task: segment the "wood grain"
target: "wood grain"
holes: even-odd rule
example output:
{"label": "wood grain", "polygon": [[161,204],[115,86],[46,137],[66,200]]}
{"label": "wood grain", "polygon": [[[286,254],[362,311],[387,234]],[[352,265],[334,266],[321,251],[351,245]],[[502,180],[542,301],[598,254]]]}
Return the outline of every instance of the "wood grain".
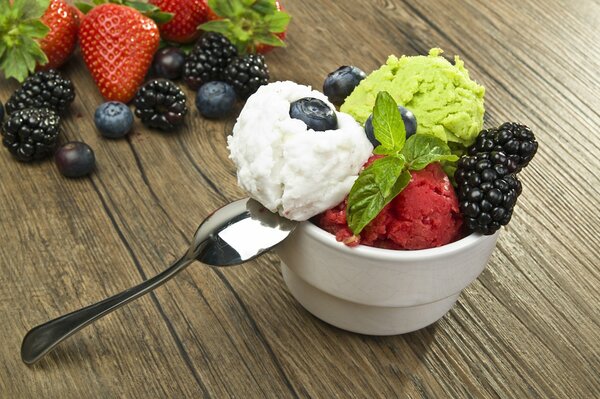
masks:
{"label": "wood grain", "polygon": [[[196,265],[163,287],[78,333],[37,365],[28,368],[18,359],[22,335],[32,326],[122,290],[163,269],[185,249],[198,223],[215,208],[242,196],[225,145],[235,119],[208,122],[192,110],[184,130],[170,135],[147,130],[138,122],[127,140],[105,141],[94,129],[92,115],[101,99],[78,55],[72,59],[64,71],[75,83],[78,97],[63,127],[65,139],[84,140],[94,148],[99,168],[92,177],[80,180],[63,179],[51,162],[29,165],[16,163],[5,150],[0,150],[0,313],[3,325],[0,331],[0,398],[226,397],[401,398],[600,398],[600,211],[600,79],[599,4],[595,0],[444,1],[285,1],[285,7],[295,17],[289,31],[289,47],[267,56],[273,80],[293,80],[319,88],[326,73],[343,64],[353,64],[371,72],[391,54],[422,54],[432,47],[442,47],[448,56],[461,55],[474,78],[486,86],[486,126],[513,119],[531,125],[540,140],[540,150],[532,166],[522,173],[524,191],[510,226],[503,231],[486,271],[464,292],[456,306],[439,323],[414,333],[393,337],[368,337],[341,331],[314,318],[293,300],[283,284],[276,255],[268,255],[245,266],[220,270]],[[4,103],[17,85],[1,79],[0,98]],[[193,93],[186,91],[193,110]]]}

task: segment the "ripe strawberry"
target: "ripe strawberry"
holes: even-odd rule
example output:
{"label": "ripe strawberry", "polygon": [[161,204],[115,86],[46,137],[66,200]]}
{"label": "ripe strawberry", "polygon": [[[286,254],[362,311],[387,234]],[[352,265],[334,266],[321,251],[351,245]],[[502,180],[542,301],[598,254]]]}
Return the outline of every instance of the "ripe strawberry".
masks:
{"label": "ripe strawberry", "polygon": [[63,0],[51,0],[50,5],[41,19],[44,24],[50,28],[50,32],[40,41],[40,46],[42,50],[46,55],[49,62],[41,66],[42,69],[54,69],[60,67],[68,58],[74,50],[77,39],[77,35],[79,22],[75,9]]}
{"label": "ripe strawberry", "polygon": [[101,93],[106,100],[120,101],[125,103],[130,101],[143,81],[152,62],[153,56],[158,48],[160,39],[159,31],[155,22],[134,9],[126,6],[115,4],[102,4],[89,11],[81,23],[79,34],[81,51],[85,62]]}
{"label": "ripe strawberry", "polygon": [[14,1],[2,0],[0,4],[0,67],[3,71],[6,78],[14,77],[21,82],[40,65],[46,68],[56,68],[63,64],[72,52],[75,46],[77,37],[77,18],[71,7],[63,0],[44,0]]}
{"label": "ripe strawberry", "polygon": [[264,53],[269,51],[274,47],[282,47],[286,45],[283,41],[288,24],[290,20],[290,15],[283,11],[281,4],[278,0],[229,0],[225,2],[220,0],[208,0],[209,10],[208,17],[209,21],[199,26],[201,30],[221,33],[237,48],[239,53],[243,54],[260,52]]}
{"label": "ripe strawberry", "polygon": [[199,25],[207,21],[208,7],[205,0],[149,0],[150,3],[156,6],[161,10],[173,14],[173,19],[164,24],[159,25],[162,38],[169,41],[180,43],[188,43],[194,41],[199,37],[201,33],[198,29]]}

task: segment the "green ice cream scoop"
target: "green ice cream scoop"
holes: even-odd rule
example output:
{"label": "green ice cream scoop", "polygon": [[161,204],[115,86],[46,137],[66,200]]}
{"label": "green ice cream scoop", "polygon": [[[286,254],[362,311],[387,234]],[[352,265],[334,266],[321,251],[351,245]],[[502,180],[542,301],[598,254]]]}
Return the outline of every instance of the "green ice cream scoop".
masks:
{"label": "green ice cream scoop", "polygon": [[433,134],[456,148],[455,143],[466,147],[474,142],[483,125],[484,105],[484,87],[471,80],[462,60],[456,55],[454,65],[441,56],[442,49],[434,48],[425,56],[403,56],[399,58],[392,55],[382,67],[372,73],[360,83],[345,101],[340,110],[351,115],[363,125],[373,110],[377,94],[381,91],[388,91],[400,106],[402,105],[414,113],[417,120],[417,134]]}

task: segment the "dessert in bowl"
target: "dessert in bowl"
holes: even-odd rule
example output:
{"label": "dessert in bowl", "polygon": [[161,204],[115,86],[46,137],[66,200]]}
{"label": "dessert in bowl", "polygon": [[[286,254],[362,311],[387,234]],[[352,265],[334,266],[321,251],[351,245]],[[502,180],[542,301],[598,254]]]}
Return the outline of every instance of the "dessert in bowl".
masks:
{"label": "dessert in bowl", "polygon": [[[389,58],[386,64],[369,75],[354,73],[356,67],[342,67],[327,78],[324,90],[340,104],[336,86],[346,93],[339,112],[320,92],[292,82],[276,82],[263,87],[249,99],[228,140],[231,157],[237,167],[239,185],[267,208],[293,220],[303,221],[292,235],[278,247],[284,280],[293,295],[307,310],[328,323],[347,330],[370,335],[389,335],[410,332],[433,323],[449,311],[462,291],[483,271],[496,243],[499,228],[510,221],[521,186],[516,174],[530,161],[537,149],[537,142],[528,127],[514,123],[506,123],[497,128],[482,130],[484,88],[471,80],[458,56],[453,64],[440,56],[441,50],[434,49],[426,56]],[[331,82],[337,78],[355,82],[351,91],[344,82]]]}

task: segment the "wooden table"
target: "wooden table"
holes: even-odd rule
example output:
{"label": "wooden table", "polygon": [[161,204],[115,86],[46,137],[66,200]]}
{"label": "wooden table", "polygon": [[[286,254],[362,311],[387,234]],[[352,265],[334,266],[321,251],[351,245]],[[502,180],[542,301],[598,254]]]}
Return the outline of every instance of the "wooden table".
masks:
{"label": "wooden table", "polygon": [[[540,141],[540,150],[533,164],[522,173],[524,189],[511,224],[504,229],[486,270],[461,296],[456,306],[438,323],[415,333],[391,337],[366,337],[342,331],[317,320],[295,302],[284,286],[275,254],[243,266],[219,270],[197,264],[160,289],[79,332],[33,368],[20,362],[19,349],[23,334],[32,326],[120,291],[160,271],[185,249],[197,225],[213,209],[242,196],[226,151],[226,139],[235,121],[208,122],[193,109],[182,132],[170,134],[148,131],[138,122],[128,140],[106,141],[94,130],[92,114],[102,100],[78,56],[64,70],[76,85],[77,99],[63,125],[65,138],[86,141],[94,148],[99,169],[90,179],[70,180],[61,177],[51,161],[30,165],[16,163],[3,148],[0,152],[0,317],[0,398],[226,397],[252,398],[269,397],[360,398],[387,397],[591,398],[600,396],[599,237],[600,159],[600,43],[599,39],[600,5],[595,0],[510,1],[286,1],[285,6],[294,17],[289,33],[289,47],[267,56],[273,80],[292,80],[319,88],[326,73],[343,64],[354,64],[369,72],[384,62],[388,54],[424,54],[434,45],[463,58],[473,78],[486,86],[486,126],[493,126],[510,119],[531,125]],[[17,84],[0,81],[0,98],[5,102]],[[187,90],[192,109],[194,94]]]}

